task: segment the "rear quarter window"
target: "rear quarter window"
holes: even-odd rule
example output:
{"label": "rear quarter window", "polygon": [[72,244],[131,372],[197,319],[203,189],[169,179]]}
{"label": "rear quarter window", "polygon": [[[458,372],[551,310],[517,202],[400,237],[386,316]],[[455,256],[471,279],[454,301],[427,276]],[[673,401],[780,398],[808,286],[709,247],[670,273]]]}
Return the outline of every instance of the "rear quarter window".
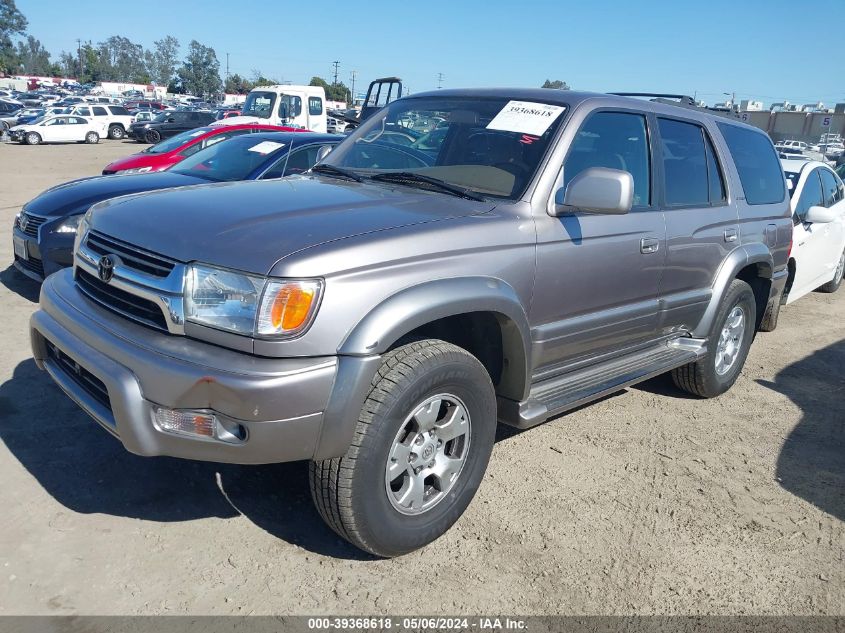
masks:
{"label": "rear quarter window", "polygon": [[762,133],[727,124],[717,123],[725,140],[738,172],[747,203],[753,205],[770,204],[783,201],[785,195],[784,178],[778,158],[770,140]]}

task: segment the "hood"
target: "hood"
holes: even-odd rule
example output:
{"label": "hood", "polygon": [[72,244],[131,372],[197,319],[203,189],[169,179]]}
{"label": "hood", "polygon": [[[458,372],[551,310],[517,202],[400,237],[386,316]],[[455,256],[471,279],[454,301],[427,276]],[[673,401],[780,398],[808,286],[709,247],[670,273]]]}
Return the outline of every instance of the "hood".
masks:
{"label": "hood", "polygon": [[406,226],[484,213],[493,208],[493,203],[472,201],[400,186],[393,188],[372,184],[361,184],[313,176],[300,176],[279,180],[224,183],[162,191],[105,202],[92,212],[91,227],[112,237],[183,262],[197,261],[263,275],[268,273],[277,261],[295,252],[334,240]]}
{"label": "hood", "polygon": [[202,179],[169,172],[155,172],[146,174],[99,176],[72,181],[47,190],[29,202],[24,207],[25,211],[44,216],[64,216],[84,212],[93,204],[112,198],[125,195],[167,188],[199,184],[209,182]]}

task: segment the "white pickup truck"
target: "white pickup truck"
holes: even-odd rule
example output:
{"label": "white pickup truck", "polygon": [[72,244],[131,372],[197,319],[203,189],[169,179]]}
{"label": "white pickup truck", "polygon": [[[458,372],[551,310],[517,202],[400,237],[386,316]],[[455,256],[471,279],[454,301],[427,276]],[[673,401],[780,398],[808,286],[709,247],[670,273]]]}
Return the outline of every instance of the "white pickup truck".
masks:
{"label": "white pickup truck", "polygon": [[240,115],[216,121],[214,125],[231,125],[251,123],[257,123],[306,129],[313,132],[327,133],[326,101],[324,88],[317,86],[287,85],[268,85],[254,88],[247,96]]}
{"label": "white pickup truck", "polygon": [[86,117],[98,124],[105,126],[109,138],[117,140],[124,138],[128,129],[133,122],[133,118],[126,108],[120,105],[102,104],[81,104],[73,106],[68,109],[67,114]]}

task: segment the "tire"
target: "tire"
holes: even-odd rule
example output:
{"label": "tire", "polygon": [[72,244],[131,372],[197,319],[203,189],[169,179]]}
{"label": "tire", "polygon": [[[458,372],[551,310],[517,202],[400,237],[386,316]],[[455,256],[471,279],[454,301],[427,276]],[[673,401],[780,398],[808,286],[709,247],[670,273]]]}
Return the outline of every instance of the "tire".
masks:
{"label": "tire", "polygon": [[115,140],[122,140],[125,136],[125,132],[122,126],[118,125],[114,125],[109,128],[108,133],[108,138]]}
{"label": "tire", "polygon": [[42,141],[40,135],[34,132],[30,132],[25,135],[24,140],[27,145],[39,145]]}
{"label": "tire", "polygon": [[9,123],[5,121],[0,121],[0,133],[4,133],[9,131],[10,127]]}
{"label": "tire", "polygon": [[845,274],[845,252],[843,252],[840,258],[832,280],[823,285],[818,288],[819,291],[827,293],[835,293],[839,288],[843,279],[843,274]]}
{"label": "tire", "polygon": [[146,143],[155,144],[161,141],[161,134],[156,130],[148,130],[145,135],[145,139]]}
{"label": "tire", "polygon": [[[445,533],[465,511],[483,478],[492,449],[497,421],[495,393],[489,376],[483,365],[466,350],[440,340],[424,340],[400,346],[385,355],[360,414],[352,443],[343,457],[312,462],[309,469],[311,495],[320,515],[337,534],[362,550],[381,557],[402,555],[427,545]],[[455,460],[450,467],[455,473],[445,485],[432,473],[450,458]],[[442,423],[462,411],[465,416],[451,418],[467,422]],[[403,502],[403,489],[410,499],[416,498],[421,503]],[[434,429],[435,434],[419,433],[420,429]],[[420,465],[421,478],[415,475],[415,463]],[[411,489],[420,490],[420,495],[411,495]],[[458,424],[450,435],[451,424]],[[409,485],[415,480],[420,486]]]}
{"label": "tire", "polygon": [[[731,283],[721,302],[715,318],[713,327],[708,337],[708,351],[701,359],[672,370],[672,379],[677,387],[698,397],[711,398],[720,395],[725,392],[734,384],[742,369],[755,334],[756,312],[756,300],[750,285],[744,281],[735,278]],[[722,336],[728,337],[726,347],[721,346]],[[738,325],[736,316],[740,312],[742,316],[742,323]],[[726,361],[729,353],[731,360],[729,365]],[[737,324],[735,328],[730,328],[731,323]]]}
{"label": "tire", "polygon": [[90,144],[95,144],[99,143],[100,137],[96,132],[88,132],[85,137],[85,143]]}

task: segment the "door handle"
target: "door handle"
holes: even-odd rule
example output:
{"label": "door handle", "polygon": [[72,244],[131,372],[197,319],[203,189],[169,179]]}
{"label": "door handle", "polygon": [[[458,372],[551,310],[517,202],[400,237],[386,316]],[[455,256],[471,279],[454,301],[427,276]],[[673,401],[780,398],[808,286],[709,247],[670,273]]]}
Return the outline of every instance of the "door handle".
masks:
{"label": "door handle", "polygon": [[725,242],[732,242],[736,241],[737,237],[737,229],[726,229],[724,232],[724,238]]}
{"label": "door handle", "polygon": [[654,253],[658,251],[659,247],[659,240],[654,238],[642,238],[640,244],[640,249],[641,253],[646,254]]}

